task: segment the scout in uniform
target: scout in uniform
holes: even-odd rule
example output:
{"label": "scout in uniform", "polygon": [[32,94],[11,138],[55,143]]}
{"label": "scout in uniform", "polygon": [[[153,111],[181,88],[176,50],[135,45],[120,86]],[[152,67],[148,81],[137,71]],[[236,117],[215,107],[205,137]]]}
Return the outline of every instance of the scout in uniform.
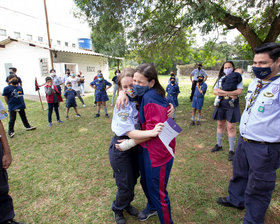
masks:
{"label": "scout in uniform", "polygon": [[253,71],[257,78],[249,85],[246,97],[246,106],[241,118],[240,125],[240,134],[233,163],[233,176],[229,184],[228,191],[228,197],[221,197],[217,199],[217,203],[224,206],[242,209],[246,208],[246,212],[243,221],[244,224],[263,224],[267,208],[271,200],[272,193],[275,187],[276,177],[276,171],[280,166],[280,89],[280,44],[274,43],[266,43],[255,49],[255,53],[253,65]]}
{"label": "scout in uniform", "polygon": [[6,103],[7,103],[9,111],[9,116],[10,114],[8,133],[9,137],[11,138],[15,135],[14,128],[17,112],[18,112],[21,118],[22,122],[26,129],[28,131],[36,129],[36,127],[31,126],[28,121],[26,115],[25,111],[26,107],[23,95],[24,95],[22,87],[18,84],[18,78],[16,75],[12,74],[8,77],[9,84],[8,86],[4,88],[2,95],[3,95]]}
{"label": "scout in uniform", "polygon": [[[118,190],[116,195],[116,199],[113,201],[112,208],[114,214],[115,220],[117,224],[125,224],[126,222],[122,211],[125,210],[132,216],[138,216],[138,210],[131,205],[134,197],[134,188],[137,182],[137,178],[139,177],[138,158],[138,148],[136,144],[149,140],[149,137],[156,137],[161,129],[158,125],[154,130],[148,131],[141,131],[139,122],[138,121],[138,112],[135,99],[136,95],[133,89],[133,77],[135,70],[127,67],[118,77],[118,88],[124,91],[130,99],[127,105],[119,110],[115,106],[112,121],[112,130],[115,134],[111,142],[109,149],[109,157]],[[119,141],[125,139],[130,139],[121,143],[121,147],[118,147]]]}
{"label": "scout in uniform", "polygon": [[96,118],[100,117],[100,111],[101,103],[104,107],[105,115],[105,117],[109,118],[109,116],[107,112],[106,101],[110,100],[109,99],[106,91],[112,86],[112,84],[106,80],[104,78],[101,72],[99,73],[98,74],[98,79],[97,79],[90,83],[90,86],[97,91],[95,91],[95,100],[97,103],[97,113],[95,116]]}
{"label": "scout in uniform", "polygon": [[198,77],[198,80],[196,88],[194,93],[192,105],[193,110],[192,113],[192,120],[191,125],[195,125],[195,118],[196,110],[198,110],[197,125],[200,125],[201,112],[204,102],[204,96],[206,92],[207,88],[207,84],[204,81],[204,77],[201,73]]}
{"label": "scout in uniform", "polygon": [[1,120],[7,117],[8,116],[3,105],[1,101],[0,102],[0,223],[3,224],[24,224],[15,221],[13,219],[15,215],[14,213],[13,202],[11,196],[7,193],[9,193],[8,176],[6,169],[8,169],[12,161],[12,158],[10,148],[8,142],[3,125]]}
{"label": "scout in uniform", "polygon": [[[179,87],[176,83],[176,79],[171,77],[170,80],[170,84],[166,87],[167,97],[167,101],[170,103],[172,103],[176,111],[176,107],[178,106],[178,95],[180,92]],[[175,113],[173,113],[173,119],[175,119]]]}
{"label": "scout in uniform", "polygon": [[72,106],[73,107],[76,113],[76,117],[80,117],[82,116],[78,113],[76,100],[75,97],[77,95],[76,91],[72,89],[72,85],[71,82],[68,82],[67,85],[67,89],[64,93],[64,95],[66,99],[66,118],[68,121],[69,117],[69,110]]}
{"label": "scout in uniform", "polygon": [[200,62],[197,66],[197,69],[195,69],[191,72],[190,77],[190,79],[192,83],[191,92],[190,101],[192,102],[196,87],[198,81],[198,77],[201,73],[205,78],[204,82],[205,81],[207,80],[207,74],[203,68],[202,70],[202,65]]}

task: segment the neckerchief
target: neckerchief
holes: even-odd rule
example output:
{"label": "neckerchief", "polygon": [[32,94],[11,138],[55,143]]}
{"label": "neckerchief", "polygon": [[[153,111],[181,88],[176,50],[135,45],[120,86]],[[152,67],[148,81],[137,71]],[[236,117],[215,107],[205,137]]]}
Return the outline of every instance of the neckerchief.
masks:
{"label": "neckerchief", "polygon": [[254,92],[250,97],[248,101],[249,103],[246,110],[250,115],[251,109],[252,107],[255,102],[257,97],[259,94],[261,90],[262,89],[266,87],[273,81],[279,78],[280,77],[280,73],[278,73],[278,74],[269,79],[268,81],[258,80],[258,83]]}

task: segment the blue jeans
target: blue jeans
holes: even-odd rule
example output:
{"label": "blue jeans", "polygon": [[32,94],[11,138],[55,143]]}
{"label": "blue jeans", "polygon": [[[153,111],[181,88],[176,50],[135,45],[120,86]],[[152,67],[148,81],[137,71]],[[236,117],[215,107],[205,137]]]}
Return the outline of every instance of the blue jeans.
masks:
{"label": "blue jeans", "polygon": [[48,122],[51,123],[52,121],[52,115],[53,109],[55,110],[55,114],[56,114],[57,121],[60,120],[58,106],[59,108],[59,103],[48,103]]}

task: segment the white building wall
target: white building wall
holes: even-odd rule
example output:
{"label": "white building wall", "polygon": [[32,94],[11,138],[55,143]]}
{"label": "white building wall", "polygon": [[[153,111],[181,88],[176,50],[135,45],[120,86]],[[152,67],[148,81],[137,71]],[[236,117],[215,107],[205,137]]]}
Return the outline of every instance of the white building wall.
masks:
{"label": "white building wall", "polygon": [[[77,71],[82,71],[82,72],[85,77],[85,92],[93,92],[93,90],[89,85],[90,83],[97,74],[97,70],[101,70],[103,74],[105,79],[109,81],[109,70],[108,59],[104,57],[97,56],[93,56],[81,54],[74,54],[62,52],[57,52],[57,56],[58,57],[54,58],[54,64],[55,62],[57,68],[59,67],[63,69],[62,71],[64,71],[64,66],[60,66],[66,63],[70,63],[77,64]],[[88,67],[94,67],[94,71],[90,72],[86,71]],[[63,77],[63,74],[57,74],[62,77]]]}
{"label": "white building wall", "polygon": [[[49,62],[49,51],[45,49],[36,47],[32,47],[26,44],[18,42],[12,42],[4,48],[0,48],[0,73],[1,79],[0,77],[1,93],[4,87],[8,84],[5,82],[6,78],[5,63],[11,63],[13,67],[17,67],[17,75],[22,79],[24,92],[26,94],[36,95],[35,86],[35,77],[37,77],[39,84],[43,84],[45,77],[42,77],[41,74],[39,59],[42,58],[48,58]],[[50,61],[49,63],[49,69],[50,67]]]}
{"label": "white building wall", "polygon": [[[32,35],[32,40],[39,42],[37,37],[43,37],[43,42],[48,44],[44,5],[44,0],[0,0],[0,29],[3,29],[7,31],[7,36],[0,36],[0,40],[4,39],[8,36],[16,38],[14,32],[20,32],[21,38],[27,40],[27,36],[28,34]],[[68,42],[68,48],[73,49],[71,44],[75,44],[75,47],[78,48],[78,38],[90,38],[90,34],[91,30],[88,24],[73,16],[73,12],[75,11],[76,7],[73,0],[47,0],[47,6],[49,22],[50,36],[52,40],[52,47],[58,46],[56,41],[58,40],[62,41],[60,46],[65,46],[65,42]]]}
{"label": "white building wall", "polygon": [[[7,44],[5,48],[0,48],[0,83],[1,87],[0,92],[8,84],[5,82],[6,78],[5,64],[8,63],[12,64],[12,66],[17,68],[17,75],[21,78],[23,83],[23,87],[25,94],[36,95],[35,86],[35,77],[37,77],[39,84],[44,84],[46,76],[41,76],[41,72],[39,60],[42,58],[48,58],[48,71],[51,68],[49,50],[38,47],[33,47],[23,43],[14,41],[8,44]],[[76,73],[81,70],[85,78],[85,92],[93,92],[93,89],[89,85],[89,84],[97,74],[97,70],[101,70],[104,76],[104,78],[108,80],[109,76],[109,70],[108,59],[104,57],[70,53],[62,52],[57,52],[57,56],[54,60],[54,67],[56,68],[58,76],[63,77],[65,70],[64,65],[68,63],[76,64]],[[94,67],[94,71],[88,72],[88,67]],[[41,94],[45,94],[44,93],[41,89]]]}

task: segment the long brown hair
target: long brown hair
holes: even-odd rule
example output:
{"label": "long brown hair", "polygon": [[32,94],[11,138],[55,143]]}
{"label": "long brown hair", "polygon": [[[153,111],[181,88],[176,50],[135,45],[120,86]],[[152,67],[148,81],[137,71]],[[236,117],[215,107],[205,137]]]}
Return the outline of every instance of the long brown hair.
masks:
{"label": "long brown hair", "polygon": [[131,68],[124,68],[122,72],[118,75],[117,80],[117,84],[119,89],[122,89],[121,82],[121,80],[125,77],[131,77],[133,78],[135,71],[135,69]]}
{"label": "long brown hair", "polygon": [[149,82],[153,80],[155,81],[155,83],[153,87],[160,96],[165,97],[165,91],[163,87],[161,85],[158,79],[158,75],[156,69],[154,65],[149,63],[145,63],[140,65],[135,69],[136,71],[134,72],[138,72],[145,76]]}

